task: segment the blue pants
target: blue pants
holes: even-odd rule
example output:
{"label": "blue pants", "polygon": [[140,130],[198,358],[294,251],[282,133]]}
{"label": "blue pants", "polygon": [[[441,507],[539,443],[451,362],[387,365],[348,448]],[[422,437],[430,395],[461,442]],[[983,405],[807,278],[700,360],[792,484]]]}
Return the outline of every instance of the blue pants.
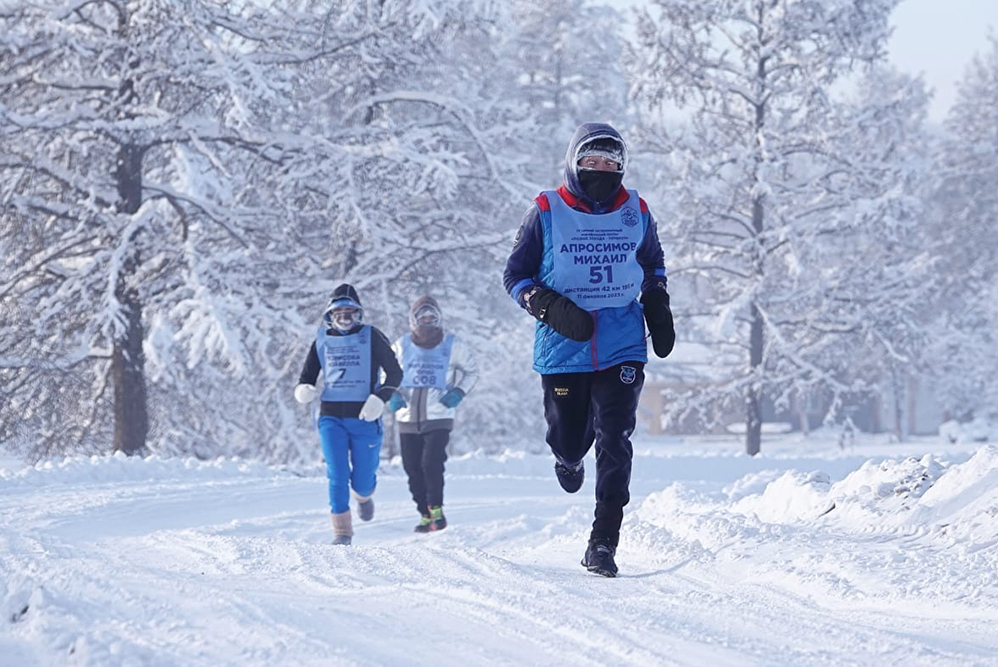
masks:
{"label": "blue pants", "polygon": [[329,495],[331,511],[337,514],[345,512],[349,509],[350,487],[360,496],[369,496],[374,492],[383,434],[380,420],[369,422],[356,418],[342,418],[330,416],[321,416],[318,421],[318,428],[329,481]]}

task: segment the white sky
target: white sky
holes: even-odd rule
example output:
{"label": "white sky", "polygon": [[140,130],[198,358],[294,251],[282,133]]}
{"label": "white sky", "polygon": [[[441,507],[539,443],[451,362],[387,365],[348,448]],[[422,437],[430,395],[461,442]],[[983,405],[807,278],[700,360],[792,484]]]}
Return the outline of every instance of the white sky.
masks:
{"label": "white sky", "polygon": [[900,69],[914,73],[923,72],[927,84],[936,91],[930,110],[930,119],[942,120],[955,98],[956,84],[963,76],[966,68],[975,53],[984,53],[989,49],[988,34],[998,28],[998,0],[905,0],[895,12],[893,19],[895,30],[890,46],[890,61]]}
{"label": "white sky", "polygon": [[[911,73],[922,73],[929,87],[936,91],[928,114],[932,121],[942,121],[955,98],[956,86],[974,54],[987,51],[989,29],[998,32],[998,0],[904,0],[895,11],[892,22],[895,30],[889,46],[891,63],[899,69]],[[604,0],[605,4],[622,8],[645,5],[648,0]]]}

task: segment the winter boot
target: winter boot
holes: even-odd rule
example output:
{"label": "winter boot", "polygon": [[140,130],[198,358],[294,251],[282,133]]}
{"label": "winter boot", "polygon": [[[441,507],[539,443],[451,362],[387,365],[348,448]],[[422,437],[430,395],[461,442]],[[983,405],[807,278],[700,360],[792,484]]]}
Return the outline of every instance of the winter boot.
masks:
{"label": "winter boot", "polygon": [[414,532],[419,533],[428,533],[433,529],[431,528],[433,520],[430,515],[424,515],[421,515],[420,522],[414,527]]}
{"label": "winter boot", "polygon": [[588,571],[602,576],[611,578],[616,577],[618,570],[614,560],[615,550],[614,546],[600,542],[590,542],[581,563]]}
{"label": "winter boot", "polygon": [[443,514],[441,506],[429,507],[431,520],[430,529],[432,531],[436,531],[441,530],[447,527],[447,521]]}
{"label": "winter boot", "polygon": [[350,545],[352,540],[353,535],[351,513],[349,509],[342,513],[332,513],[332,522],[335,536],[332,543],[335,545]]}
{"label": "winter boot", "polygon": [[583,461],[580,461],[576,464],[566,464],[556,460],[555,467],[556,475],[561,486],[567,493],[576,493],[581,487],[584,480],[584,468]]}
{"label": "winter boot", "polygon": [[358,503],[357,507],[360,520],[365,522],[373,520],[374,515],[374,505],[372,496],[368,496],[364,497],[359,495],[354,492],[353,494]]}

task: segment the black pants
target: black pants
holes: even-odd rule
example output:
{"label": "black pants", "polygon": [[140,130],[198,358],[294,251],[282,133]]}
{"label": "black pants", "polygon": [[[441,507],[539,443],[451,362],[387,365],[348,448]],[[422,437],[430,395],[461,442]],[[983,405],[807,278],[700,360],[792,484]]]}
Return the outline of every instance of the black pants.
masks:
{"label": "black pants", "polygon": [[629,501],[629,485],[633,452],[630,437],[635,427],[638,402],[644,379],[642,362],[626,362],[601,371],[542,375],[545,415],[548,427],[546,440],[556,458],[567,464],[574,464],[583,459],[595,442],[596,449],[596,507],[591,539],[617,546],[624,507]]}
{"label": "black pants", "polygon": [[439,429],[420,434],[400,434],[400,443],[403,466],[408,477],[409,489],[420,513],[424,515],[429,515],[428,507],[443,506],[444,464],[447,458],[446,448],[449,440],[449,430]]}

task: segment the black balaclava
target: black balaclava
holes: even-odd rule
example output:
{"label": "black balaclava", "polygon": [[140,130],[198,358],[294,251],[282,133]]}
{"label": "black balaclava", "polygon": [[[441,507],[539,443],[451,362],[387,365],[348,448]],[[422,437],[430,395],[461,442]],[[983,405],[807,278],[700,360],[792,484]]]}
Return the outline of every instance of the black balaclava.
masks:
{"label": "black balaclava", "polygon": [[588,198],[605,207],[618,191],[622,181],[623,171],[614,172],[583,169],[581,167],[578,172],[579,183]]}

